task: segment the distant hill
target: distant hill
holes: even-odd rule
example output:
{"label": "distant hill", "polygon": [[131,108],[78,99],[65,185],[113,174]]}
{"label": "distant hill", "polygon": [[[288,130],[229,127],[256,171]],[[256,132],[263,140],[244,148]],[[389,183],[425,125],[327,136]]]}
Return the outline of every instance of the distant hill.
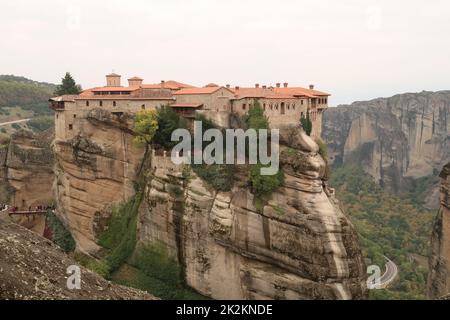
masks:
{"label": "distant hill", "polygon": [[9,134],[21,128],[28,129],[35,131],[41,131],[53,125],[52,112],[48,107],[48,100],[53,94],[57,86],[49,83],[34,81],[21,76],[7,75],[0,75],[0,123],[30,118],[33,118],[33,122],[28,125],[24,123],[0,127],[0,134]]}
{"label": "distant hill", "polygon": [[10,75],[0,75],[0,109],[4,109],[8,107],[20,107],[25,110],[30,110],[39,115],[51,113],[49,112],[47,100],[52,96],[57,85],[42,82],[38,82],[22,77]]}

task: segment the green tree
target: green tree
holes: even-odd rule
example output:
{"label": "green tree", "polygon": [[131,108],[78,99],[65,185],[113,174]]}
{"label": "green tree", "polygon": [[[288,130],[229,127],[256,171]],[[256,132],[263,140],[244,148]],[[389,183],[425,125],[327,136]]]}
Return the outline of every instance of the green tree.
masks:
{"label": "green tree", "polygon": [[[251,166],[249,176],[253,191],[256,195],[261,196],[267,194],[269,194],[275,190],[283,183],[284,177],[283,173],[280,169],[278,173],[272,176],[261,175],[261,168],[263,168],[262,164],[259,163]],[[269,122],[258,100],[255,99],[247,115],[244,119],[248,129],[254,129],[257,131],[264,129],[269,130]],[[258,140],[258,147],[260,143]]]}
{"label": "green tree", "polygon": [[310,136],[312,131],[312,122],[310,118],[309,109],[306,113],[306,118],[304,114],[302,114],[300,121],[302,127],[308,136]]}
{"label": "green tree", "polygon": [[245,122],[248,128],[251,128],[256,130],[265,129],[269,129],[269,123],[267,118],[264,113],[264,111],[261,106],[258,100],[255,99],[252,106],[251,106],[249,111],[245,118]]}
{"label": "green tree", "polygon": [[156,110],[142,110],[136,114],[135,120],[134,131],[137,135],[134,140],[138,145],[144,145],[148,146],[151,142],[155,134],[158,129],[158,118]]}
{"label": "green tree", "polygon": [[58,85],[56,91],[55,90],[55,95],[59,96],[69,94],[77,94],[81,93],[82,89],[80,85],[76,84],[76,83],[72,76],[69,72],[66,72],[65,76],[66,77],[62,78],[62,82],[61,85]]}
{"label": "green tree", "polygon": [[154,135],[153,142],[165,148],[169,149],[175,146],[178,143],[171,141],[172,132],[179,128],[187,128],[187,124],[185,119],[179,116],[171,107],[167,106],[163,106],[158,112],[157,116],[158,122],[158,129]]}

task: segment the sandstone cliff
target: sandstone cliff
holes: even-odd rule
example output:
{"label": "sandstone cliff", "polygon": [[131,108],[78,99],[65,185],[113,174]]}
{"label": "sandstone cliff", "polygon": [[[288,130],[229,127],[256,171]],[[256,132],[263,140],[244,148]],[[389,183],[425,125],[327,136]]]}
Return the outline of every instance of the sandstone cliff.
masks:
{"label": "sandstone cliff", "polygon": [[450,162],[444,168],[441,174],[442,181],[441,188],[441,207],[435,221],[432,236],[432,252],[429,260],[430,270],[428,282],[428,294],[430,298],[439,298],[450,294]]}
{"label": "sandstone cliff", "polygon": [[216,192],[197,176],[187,167],[178,167],[171,164],[170,159],[159,157],[152,158],[152,172],[148,178],[144,204],[140,214],[140,241],[145,242],[161,241],[167,245],[171,253],[185,268],[185,277],[188,284],[204,295],[220,299],[358,299],[366,297],[365,268],[354,229],[339,207],[338,203],[323,180],[325,173],[325,162],[318,153],[318,146],[302,132],[295,130],[294,134],[287,135],[291,148],[283,147],[281,162],[286,174],[283,187],[266,199],[258,199],[249,191],[245,175],[238,176],[235,188],[230,192]]}
{"label": "sandstone cliff", "polygon": [[135,193],[134,188],[135,180],[144,154],[143,150],[133,147],[132,122],[132,116],[125,114],[115,114],[99,109],[94,109],[86,117],[74,119],[73,128],[76,133],[72,139],[64,141],[54,140],[55,164],[55,175],[54,192],[59,216],[70,229],[77,243],[77,249],[91,254],[98,250],[95,238],[95,228],[108,216],[113,205],[128,200]]}
{"label": "sandstone cliff", "polygon": [[[29,131],[22,130],[13,134],[9,143],[0,148],[0,203],[15,206],[21,209],[26,209],[40,205],[50,205],[53,201],[52,187],[53,181],[53,162],[54,160],[51,145],[53,138],[53,132],[49,131],[39,134],[34,134]],[[44,226],[44,219],[35,217],[31,221],[25,220],[19,222],[41,234],[42,234]]]}
{"label": "sandstone cliff", "polygon": [[[323,121],[323,138],[329,145],[330,160],[338,165],[342,163],[357,163],[362,164],[366,172],[376,179],[382,186],[393,192],[403,191],[408,188],[409,179],[432,175],[434,171],[439,171],[450,159],[450,91],[435,92],[407,93],[388,98],[382,98],[364,102],[356,102],[351,105],[346,105],[328,109],[324,114]],[[430,192],[430,200],[438,197],[438,190],[436,186],[434,193]]]}
{"label": "sandstone cliff", "polygon": [[[291,148],[284,147],[282,163],[286,170],[285,185],[270,197],[259,202],[248,190],[246,173],[238,173],[236,187],[230,192],[216,192],[194,174],[190,167],[177,166],[167,157],[149,154],[145,157],[144,150],[133,147],[132,117],[127,114],[116,115],[100,110],[93,110],[84,118],[78,117],[74,122],[74,135],[69,141],[54,141],[56,159],[54,188],[58,213],[68,226],[77,242],[78,250],[95,254],[99,248],[96,243],[96,235],[110,215],[111,207],[130,198],[135,192],[135,183],[139,180],[145,187],[144,200],[140,208],[139,241],[145,243],[158,241],[163,243],[183,267],[185,280],[191,287],[203,294],[214,298],[277,299],[357,299],[366,297],[365,268],[354,229],[341,210],[324,180],[325,162],[318,153],[318,146],[298,129],[283,135],[283,139]],[[142,163],[148,170],[146,176],[140,171]]]}
{"label": "sandstone cliff", "polygon": [[81,290],[68,290],[67,285],[67,267],[78,264],[62,252],[60,248],[51,242],[16,224],[8,222],[1,215],[5,213],[0,213],[0,300],[7,299],[32,300],[57,299],[68,299],[72,300],[77,299],[87,300],[106,299],[148,299],[156,299],[148,294],[135,289],[127,288],[110,283],[99,276],[81,267]]}

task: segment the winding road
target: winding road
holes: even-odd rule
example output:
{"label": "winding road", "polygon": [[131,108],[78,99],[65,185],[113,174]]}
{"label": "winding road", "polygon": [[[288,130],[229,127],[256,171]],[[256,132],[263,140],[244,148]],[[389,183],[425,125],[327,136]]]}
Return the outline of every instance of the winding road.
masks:
{"label": "winding road", "polygon": [[386,269],[385,273],[381,276],[380,281],[380,287],[382,288],[386,288],[390,285],[391,285],[398,275],[398,268],[396,264],[391,260],[385,256],[384,257],[386,260]]}
{"label": "winding road", "polygon": [[32,119],[22,119],[20,120],[10,121],[8,122],[0,123],[0,126],[4,126],[13,124],[18,123],[27,122],[31,120]]}

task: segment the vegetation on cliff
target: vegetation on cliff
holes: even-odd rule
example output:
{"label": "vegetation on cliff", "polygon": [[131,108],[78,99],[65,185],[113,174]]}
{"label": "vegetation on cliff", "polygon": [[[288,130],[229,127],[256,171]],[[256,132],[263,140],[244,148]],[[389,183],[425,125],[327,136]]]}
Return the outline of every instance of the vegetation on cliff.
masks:
{"label": "vegetation on cliff", "polygon": [[370,295],[374,298],[385,299],[425,299],[427,272],[426,258],[429,254],[429,238],[434,212],[420,206],[420,202],[415,199],[416,193],[410,193],[399,196],[383,191],[361,167],[355,166],[347,166],[336,169],[332,174],[331,185],[337,189],[336,193],[344,208],[358,231],[365,255],[371,260],[371,264],[378,265],[383,271],[385,262],[384,255],[393,260],[398,266],[400,279],[393,287],[387,290],[372,290]]}
{"label": "vegetation on cliff", "polygon": [[[284,176],[281,167],[278,171],[276,175],[262,175],[261,170],[264,166],[259,162],[256,164],[250,166],[249,178],[253,192],[258,196],[262,196],[271,193],[281,186],[284,180]],[[269,130],[269,122],[259,102],[255,100],[248,113],[244,119],[246,124],[247,128],[251,129],[260,130]]]}
{"label": "vegetation on cliff", "polygon": [[137,144],[141,145],[145,145],[147,146],[151,143],[154,136],[158,129],[158,116],[156,110],[142,110],[136,114],[135,119],[134,131],[137,135],[134,140]]}
{"label": "vegetation on cliff", "polygon": [[172,107],[164,106],[158,110],[157,117],[158,127],[153,138],[153,143],[160,146],[164,147],[166,149],[170,149],[174,147],[178,142],[173,142],[171,139],[173,131],[180,128],[187,129],[187,124],[186,120],[174,111]]}
{"label": "vegetation on cliff", "polygon": [[303,129],[308,136],[310,136],[312,132],[312,120],[311,122],[309,111],[306,112],[306,117],[303,113],[300,120],[300,123]]}
{"label": "vegetation on cliff", "polygon": [[170,257],[165,244],[161,242],[153,242],[155,243],[142,244],[138,245],[135,253],[130,260],[128,264],[125,265],[113,275],[112,279],[117,283],[146,291],[162,299],[169,300],[193,300],[204,299],[204,297],[198,294],[186,285],[182,277],[182,268],[174,258]]}
{"label": "vegetation on cliff", "polygon": [[76,244],[74,239],[71,234],[55,214],[49,209],[46,216],[46,223],[51,233],[51,240],[56,244],[63,249],[63,251],[67,253],[75,251]]}
{"label": "vegetation on cliff", "polygon": [[[235,167],[234,165],[222,164],[213,164],[209,165],[204,163],[200,164],[194,164],[192,163],[191,167],[195,173],[217,191],[230,191],[234,185]],[[217,128],[211,120],[207,119],[204,115],[197,115],[196,120],[202,122],[202,135],[209,129]],[[208,142],[203,142],[203,149],[207,146]]]}

